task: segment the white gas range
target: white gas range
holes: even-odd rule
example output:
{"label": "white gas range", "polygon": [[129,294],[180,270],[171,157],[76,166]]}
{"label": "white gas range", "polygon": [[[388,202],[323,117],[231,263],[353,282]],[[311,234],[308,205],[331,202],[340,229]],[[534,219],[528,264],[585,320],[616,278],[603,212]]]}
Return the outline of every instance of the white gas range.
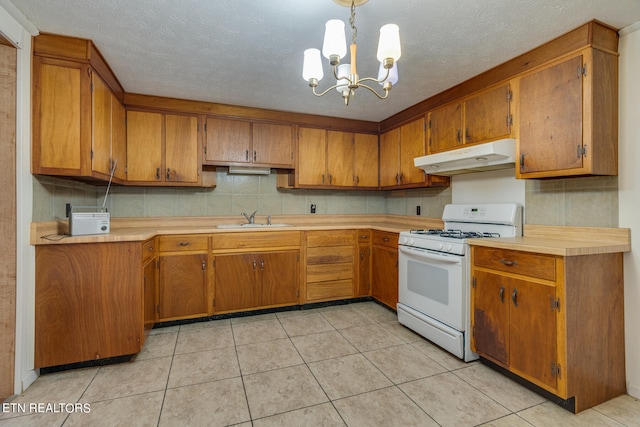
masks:
{"label": "white gas range", "polygon": [[483,238],[513,237],[522,235],[522,206],[515,203],[498,203],[494,204],[450,204],[445,206],[443,214],[444,230],[413,230],[399,233],[399,299],[397,310],[399,322],[465,361],[477,360],[477,355],[470,350],[470,283],[469,275],[470,263],[468,239]]}

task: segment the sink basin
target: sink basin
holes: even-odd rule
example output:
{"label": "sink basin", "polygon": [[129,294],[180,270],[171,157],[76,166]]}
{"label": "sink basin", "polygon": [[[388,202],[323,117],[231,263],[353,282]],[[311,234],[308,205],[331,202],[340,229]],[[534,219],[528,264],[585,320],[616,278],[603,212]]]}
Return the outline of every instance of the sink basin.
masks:
{"label": "sink basin", "polygon": [[215,226],[218,228],[227,229],[250,228],[263,228],[280,227],[284,227],[291,226],[291,224],[282,223],[262,224],[255,224],[244,223],[242,224],[223,224]]}

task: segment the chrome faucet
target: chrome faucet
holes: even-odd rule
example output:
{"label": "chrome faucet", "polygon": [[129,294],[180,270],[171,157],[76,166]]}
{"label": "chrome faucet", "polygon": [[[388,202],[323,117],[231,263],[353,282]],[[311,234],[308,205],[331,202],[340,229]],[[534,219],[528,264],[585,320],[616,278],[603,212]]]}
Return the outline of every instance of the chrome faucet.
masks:
{"label": "chrome faucet", "polygon": [[241,214],[245,217],[249,224],[254,224],[255,215],[257,212],[257,210],[250,215],[245,214],[247,213],[242,212]]}

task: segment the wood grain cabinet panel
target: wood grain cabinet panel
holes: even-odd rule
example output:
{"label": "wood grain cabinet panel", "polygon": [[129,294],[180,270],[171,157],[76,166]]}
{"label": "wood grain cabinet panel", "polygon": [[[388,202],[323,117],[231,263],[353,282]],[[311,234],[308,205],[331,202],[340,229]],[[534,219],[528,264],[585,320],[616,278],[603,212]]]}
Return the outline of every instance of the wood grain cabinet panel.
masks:
{"label": "wood grain cabinet panel", "polygon": [[398,238],[398,233],[392,233],[372,230],[372,264],[371,295],[379,301],[395,310],[398,302],[398,250],[397,246]]}
{"label": "wood grain cabinet panel", "polygon": [[500,139],[510,137],[512,118],[510,109],[511,97],[510,85],[507,83],[481,92],[464,99],[464,144],[472,144]]}
{"label": "wood grain cabinet panel", "polygon": [[171,255],[161,254],[159,258],[159,308],[158,319],[163,321],[194,317],[202,317],[207,315],[209,310],[207,282],[207,258],[206,254],[183,254]]}
{"label": "wood grain cabinet panel", "polygon": [[210,117],[207,117],[205,130],[206,136],[204,159],[205,164],[219,164],[223,165],[228,162],[233,163],[250,163],[249,154],[251,150],[251,123],[247,121],[223,119]]}
{"label": "wood grain cabinet panel", "polygon": [[516,172],[518,178],[532,178],[592,175],[617,175],[617,156],[618,58],[616,54],[593,49],[586,49],[574,56],[559,60],[525,75],[515,80],[518,111],[518,123],[517,152],[519,163]]}
{"label": "wood grain cabinet panel", "polygon": [[427,116],[429,132],[428,141],[428,153],[432,154],[448,150],[459,148],[463,144],[462,131],[462,102],[455,102],[430,111]]}
{"label": "wood grain cabinet panel", "polygon": [[[578,412],[625,393],[623,291],[622,253],[615,253],[564,257],[485,247],[472,247],[471,323],[473,351],[560,398],[567,409]],[[510,260],[503,264],[502,259]]]}
{"label": "wood grain cabinet panel", "polygon": [[40,368],[133,354],[141,350],[144,338],[142,246],[139,242],[126,243],[105,243],[46,245],[36,247],[35,330],[35,350],[34,367]]}

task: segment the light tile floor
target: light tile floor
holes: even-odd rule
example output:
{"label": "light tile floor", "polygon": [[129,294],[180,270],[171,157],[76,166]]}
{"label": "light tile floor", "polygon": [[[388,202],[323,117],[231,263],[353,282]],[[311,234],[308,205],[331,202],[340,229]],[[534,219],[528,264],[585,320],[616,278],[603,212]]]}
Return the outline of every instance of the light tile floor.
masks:
{"label": "light tile floor", "polygon": [[[12,400],[13,409],[24,403],[27,414],[17,409],[0,413],[0,426],[274,426],[517,426],[640,426],[640,401],[626,395],[574,415],[477,362],[464,363],[399,324],[393,312],[373,302],[204,322],[154,329],[141,352],[132,362],[42,375],[25,393]],[[28,413],[31,403],[78,403],[89,403],[89,411],[71,411],[72,405],[50,407],[58,412]]]}

